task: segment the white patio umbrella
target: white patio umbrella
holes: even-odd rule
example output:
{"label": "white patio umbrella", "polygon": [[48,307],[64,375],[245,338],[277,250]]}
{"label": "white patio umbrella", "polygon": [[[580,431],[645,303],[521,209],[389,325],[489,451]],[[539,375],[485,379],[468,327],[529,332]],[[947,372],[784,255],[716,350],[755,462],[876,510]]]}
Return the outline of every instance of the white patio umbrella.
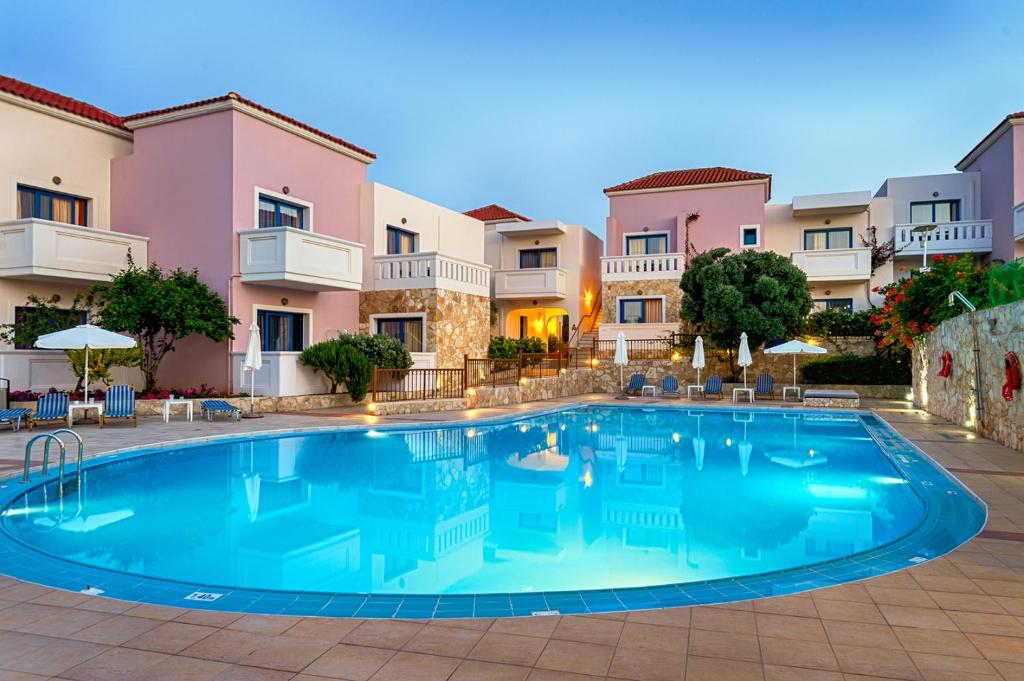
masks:
{"label": "white patio umbrella", "polygon": [[262,366],[261,339],[260,331],[257,323],[253,321],[249,328],[250,335],[245,356],[243,362],[243,371],[251,371],[250,405],[250,416],[254,415],[255,374]]}
{"label": "white patio umbrella", "polygon": [[89,393],[89,349],[124,349],[136,347],[136,341],[132,338],[106,330],[91,324],[83,324],[64,330],[39,336],[35,342],[36,347],[46,349],[78,350],[85,349],[84,393],[87,401]]}
{"label": "white patio umbrella", "polygon": [[703,341],[701,336],[696,336],[692,364],[693,368],[697,369],[697,384],[701,386],[700,374],[700,370],[705,367],[705,357]]}
{"label": "white patio umbrella", "polygon": [[740,337],[740,341],[738,359],[739,366],[743,367],[744,385],[745,389],[747,386],[747,367],[752,364],[752,359],[749,347],[747,334],[743,332]]}
{"label": "white patio umbrella", "polygon": [[620,391],[623,387],[623,368],[629,363],[627,343],[624,332],[621,331],[617,333],[616,341],[614,363],[620,367]]}
{"label": "white patio umbrella", "polygon": [[764,350],[765,354],[778,354],[780,355],[789,354],[793,355],[793,387],[796,387],[796,355],[801,354],[824,354],[827,352],[824,348],[806,343],[796,340],[792,340]]}

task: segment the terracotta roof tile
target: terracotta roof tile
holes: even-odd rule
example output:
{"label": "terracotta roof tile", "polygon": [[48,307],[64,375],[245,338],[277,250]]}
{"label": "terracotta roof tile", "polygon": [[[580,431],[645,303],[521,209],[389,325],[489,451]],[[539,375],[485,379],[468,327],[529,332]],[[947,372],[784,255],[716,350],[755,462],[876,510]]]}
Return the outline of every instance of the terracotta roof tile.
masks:
{"label": "terracotta roof tile", "polygon": [[16,79],[6,76],[0,75],[0,90],[31,101],[48,106],[119,129],[126,129],[122,118],[116,115],[92,105]]}
{"label": "terracotta roof tile", "polygon": [[738,182],[756,180],[768,180],[770,194],[771,174],[751,172],[727,167],[710,167],[659,172],[603,189],[607,193],[655,189]]}
{"label": "terracotta roof tile", "polygon": [[497,204],[491,204],[476,209],[465,211],[463,214],[485,222],[492,221],[517,220],[529,222],[530,218],[524,216],[509,210]]}
{"label": "terracotta roof tile", "polygon": [[300,128],[315,135],[342,146],[372,159],[377,158],[374,153],[328,133],[245,98],[235,92],[231,92],[222,96],[125,116],[123,121],[131,121],[172,112],[185,110],[223,101],[234,100]]}

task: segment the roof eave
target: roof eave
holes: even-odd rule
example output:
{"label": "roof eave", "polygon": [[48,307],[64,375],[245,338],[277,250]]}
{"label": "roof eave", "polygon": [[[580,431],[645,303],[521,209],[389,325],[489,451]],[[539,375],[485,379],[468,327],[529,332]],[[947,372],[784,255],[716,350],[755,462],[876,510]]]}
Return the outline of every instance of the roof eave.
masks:
{"label": "roof eave", "polygon": [[1019,125],[1024,124],[1024,117],[1007,117],[1002,121],[990,132],[966,155],[958,162],[954,165],[955,169],[962,172],[973,163],[1014,125]]}
{"label": "roof eave", "polygon": [[72,113],[63,109],[39,102],[4,91],[0,91],[0,100],[18,106],[45,114],[122,138],[130,140],[134,137],[130,130],[111,125],[95,119]]}
{"label": "roof eave", "polygon": [[748,180],[684,185],[677,185],[666,187],[614,191],[604,190],[605,195],[609,197],[639,194],[680,191],[714,188],[720,187],[741,186],[761,184],[765,184],[765,202],[770,201],[771,191],[771,177]]}

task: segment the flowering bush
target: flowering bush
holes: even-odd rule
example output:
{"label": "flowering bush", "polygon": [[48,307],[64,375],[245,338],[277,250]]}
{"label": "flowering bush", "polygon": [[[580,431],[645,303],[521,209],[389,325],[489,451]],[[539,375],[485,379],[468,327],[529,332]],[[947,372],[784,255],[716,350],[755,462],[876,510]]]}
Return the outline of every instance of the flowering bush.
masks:
{"label": "flowering bush", "polygon": [[137,399],[151,399],[160,400],[169,399],[172,394],[176,397],[188,399],[194,399],[225,396],[223,394],[212,387],[204,383],[197,387],[181,388],[159,389],[142,392],[137,395]]}
{"label": "flowering bush", "polygon": [[9,394],[9,400],[13,402],[29,402],[34,401],[40,397],[43,393],[36,392],[29,390],[12,390]]}
{"label": "flowering bush", "polygon": [[877,328],[880,348],[911,348],[914,341],[932,330],[938,323],[963,313],[961,306],[948,306],[948,295],[954,290],[959,291],[978,307],[982,307],[988,293],[988,282],[987,271],[977,265],[972,256],[934,255],[927,271],[913,270],[910,277],[874,290],[884,295],[884,305],[869,319]]}

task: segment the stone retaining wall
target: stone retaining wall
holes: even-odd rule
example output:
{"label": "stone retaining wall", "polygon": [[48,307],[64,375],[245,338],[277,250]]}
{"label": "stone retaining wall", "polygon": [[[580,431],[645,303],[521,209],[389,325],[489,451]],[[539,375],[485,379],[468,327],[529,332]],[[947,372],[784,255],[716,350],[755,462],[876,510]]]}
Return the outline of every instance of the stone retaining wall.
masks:
{"label": "stone retaining wall", "polygon": [[[1024,452],[1024,391],[1017,391],[1010,402],[1001,397],[1001,389],[1005,381],[1004,354],[1012,350],[1024,364],[1024,300],[955,317],[942,323],[923,340],[916,343],[913,352],[913,388],[915,405],[955,423],[973,428],[977,433]],[[978,340],[981,405],[976,398],[973,348],[975,336]],[[950,377],[938,377],[942,353],[949,350],[952,357]]]}
{"label": "stone retaining wall", "polygon": [[[354,404],[347,393],[280,397],[255,397],[255,411],[265,413],[290,412],[349,406]],[[162,416],[164,400],[136,400],[136,410],[139,416]],[[247,411],[249,410],[249,397],[212,398],[222,399]],[[11,406],[35,410],[35,402],[13,402]],[[198,418],[202,398],[193,400],[194,418]],[[184,407],[174,407],[171,414],[177,416],[184,413]]]}

